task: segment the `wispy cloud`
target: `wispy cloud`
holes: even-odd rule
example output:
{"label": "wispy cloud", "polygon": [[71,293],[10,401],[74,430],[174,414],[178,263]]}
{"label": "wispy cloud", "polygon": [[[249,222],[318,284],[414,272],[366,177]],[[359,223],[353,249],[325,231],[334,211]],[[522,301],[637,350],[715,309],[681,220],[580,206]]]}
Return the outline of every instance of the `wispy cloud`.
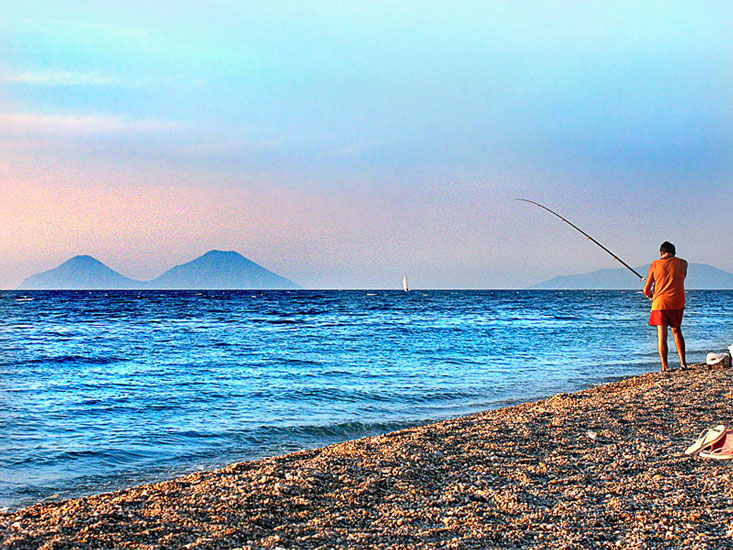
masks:
{"label": "wispy cloud", "polygon": [[123,25],[70,19],[56,18],[33,17],[9,18],[0,18],[0,27],[32,29],[42,32],[56,32],[60,29],[70,33],[87,32],[96,32],[119,37],[126,37],[140,39],[150,36],[146,31],[141,29]]}
{"label": "wispy cloud", "polygon": [[70,19],[53,19],[46,22],[49,26],[54,26],[61,28],[72,29],[82,31],[93,31],[109,35],[124,36],[129,38],[142,39],[150,36],[148,32],[140,28],[122,25],[118,24],[102,23],[90,21],[81,21]]}
{"label": "wispy cloud", "polygon": [[186,125],[178,121],[146,119],[132,119],[119,116],[97,116],[69,114],[21,113],[0,113],[0,135],[25,136],[33,135],[74,136],[105,134],[140,133],[147,133],[168,132],[181,129]]}
{"label": "wispy cloud", "polygon": [[125,84],[129,86],[139,86],[140,83],[127,82],[118,77],[93,72],[87,73],[83,73],[68,71],[26,71],[24,72],[10,72],[0,73],[0,83],[45,85],[48,86],[108,86]]}
{"label": "wispy cloud", "polygon": [[357,157],[373,153],[394,144],[393,142],[383,141],[370,141],[372,142],[355,143],[332,149],[325,152],[325,156],[338,157]]}

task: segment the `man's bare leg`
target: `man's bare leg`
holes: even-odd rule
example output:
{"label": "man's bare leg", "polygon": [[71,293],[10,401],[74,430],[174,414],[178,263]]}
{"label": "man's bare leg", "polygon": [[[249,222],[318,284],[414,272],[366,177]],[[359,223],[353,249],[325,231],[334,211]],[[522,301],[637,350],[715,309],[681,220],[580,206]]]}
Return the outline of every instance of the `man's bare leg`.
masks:
{"label": "man's bare leg", "polygon": [[668,357],[667,334],[667,327],[658,325],[657,327],[658,331],[658,349],[662,364],[662,371],[668,371]]}
{"label": "man's bare leg", "polygon": [[672,327],[672,332],[677,350],[680,358],[682,368],[687,368],[686,357],[685,341],[680,327],[676,328]]}

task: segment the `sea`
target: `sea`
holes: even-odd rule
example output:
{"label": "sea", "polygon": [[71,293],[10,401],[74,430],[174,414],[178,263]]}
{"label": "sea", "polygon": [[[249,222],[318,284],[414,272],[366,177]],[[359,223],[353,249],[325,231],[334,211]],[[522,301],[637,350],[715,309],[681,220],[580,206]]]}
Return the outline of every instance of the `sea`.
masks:
{"label": "sea", "polygon": [[[236,462],[311,448],[569,392],[659,369],[655,328],[648,326],[649,301],[638,291],[403,291],[354,290],[350,291],[33,291],[0,292],[0,508],[14,509],[38,502],[98,493]],[[703,361],[708,351],[722,352],[733,340],[729,311],[733,310],[733,291],[690,291],[683,326],[690,362]],[[670,336],[671,366],[679,364]]]}

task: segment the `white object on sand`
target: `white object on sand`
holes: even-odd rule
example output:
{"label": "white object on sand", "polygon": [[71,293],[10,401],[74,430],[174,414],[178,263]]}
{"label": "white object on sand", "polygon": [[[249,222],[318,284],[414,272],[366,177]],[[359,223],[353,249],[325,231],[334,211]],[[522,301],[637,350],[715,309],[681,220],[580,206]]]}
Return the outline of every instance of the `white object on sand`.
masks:
{"label": "white object on sand", "polygon": [[702,432],[696,442],[685,450],[685,454],[690,455],[695,454],[706,448],[711,446],[722,438],[726,434],[726,429],[724,425],[718,425]]}
{"label": "white object on sand", "polygon": [[712,352],[707,354],[706,361],[707,366],[722,366],[731,367],[731,354],[725,353],[717,354]]}

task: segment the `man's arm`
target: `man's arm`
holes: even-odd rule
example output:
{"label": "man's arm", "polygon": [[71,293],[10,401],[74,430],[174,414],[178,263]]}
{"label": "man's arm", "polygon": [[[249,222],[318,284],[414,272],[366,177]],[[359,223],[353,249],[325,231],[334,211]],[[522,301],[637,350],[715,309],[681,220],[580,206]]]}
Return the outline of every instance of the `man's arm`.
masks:
{"label": "man's arm", "polygon": [[686,277],[688,268],[688,263],[686,260],[682,259],[681,258],[681,263],[683,275],[683,277]]}
{"label": "man's arm", "polygon": [[653,270],[653,263],[650,267],[646,281],[646,283],[643,291],[646,296],[650,299],[652,298],[652,286],[654,281]]}

